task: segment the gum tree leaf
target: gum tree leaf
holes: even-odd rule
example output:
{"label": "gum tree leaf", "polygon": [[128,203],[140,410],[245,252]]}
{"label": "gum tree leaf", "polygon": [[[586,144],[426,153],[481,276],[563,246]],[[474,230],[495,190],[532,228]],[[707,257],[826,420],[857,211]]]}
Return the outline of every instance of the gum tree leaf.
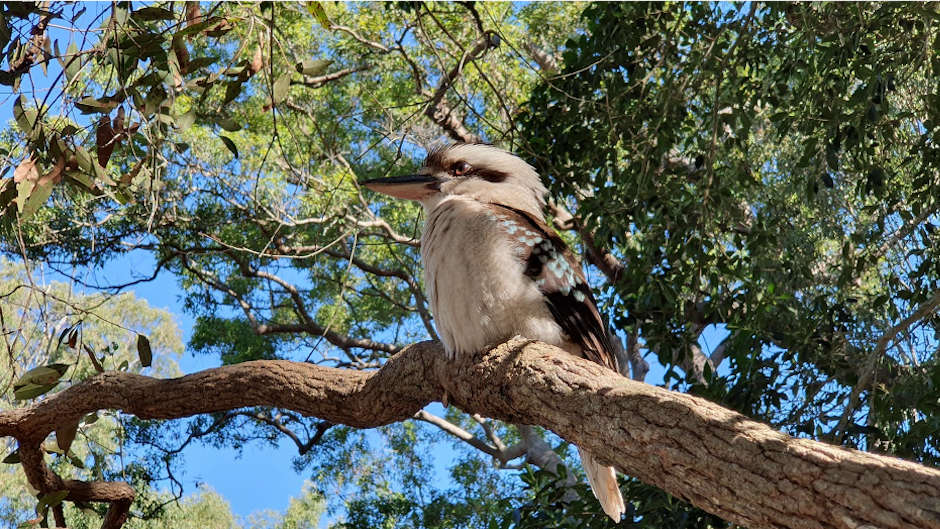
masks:
{"label": "gum tree leaf", "polygon": [[181,132],[188,130],[194,123],[196,118],[195,112],[191,109],[190,111],[175,117],[175,122],[178,129]]}
{"label": "gum tree leaf", "polygon": [[231,139],[224,135],[219,135],[219,137],[222,141],[226,147],[233,155],[237,159],[239,156],[237,148],[235,144]]}
{"label": "gum tree leaf", "polygon": [[31,384],[36,385],[45,385],[57,383],[67,370],[69,366],[68,364],[60,364],[56,363],[38,367],[31,369],[22,375],[14,384],[14,389]]}
{"label": "gum tree leaf", "polygon": [[295,65],[296,70],[302,74],[315,77],[322,75],[333,62],[333,60],[317,59],[315,60],[306,60]]}
{"label": "gum tree leaf", "polygon": [[283,101],[288,94],[290,85],[290,73],[285,73],[276,80],[273,86],[273,103],[276,105]]}
{"label": "gum tree leaf", "polygon": [[22,401],[34,398],[44,394],[53,389],[57,384],[38,385],[36,384],[28,384],[18,389],[14,390],[14,399]]}
{"label": "gum tree leaf", "polygon": [[62,502],[69,494],[69,490],[61,490],[47,493],[40,497],[39,502],[36,507],[36,514],[41,517],[48,507],[54,507]]}
{"label": "gum tree leaf", "polygon": [[321,2],[317,1],[306,3],[307,9],[318,21],[326,30],[332,28],[332,24],[327,15]]}
{"label": "gum tree leaf", "polygon": [[58,447],[63,450],[63,452],[68,453],[70,447],[75,438],[77,432],[78,422],[66,425],[56,430],[56,440]]}
{"label": "gum tree leaf", "polygon": [[152,362],[152,353],[150,343],[148,338],[141,334],[137,334],[137,349],[139,358],[143,367],[150,367]]}

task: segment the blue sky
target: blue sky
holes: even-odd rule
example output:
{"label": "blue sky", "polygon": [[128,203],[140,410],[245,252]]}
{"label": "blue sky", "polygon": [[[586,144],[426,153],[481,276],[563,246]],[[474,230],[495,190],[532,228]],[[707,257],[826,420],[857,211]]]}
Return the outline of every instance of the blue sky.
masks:
{"label": "blue sky", "polygon": [[[258,510],[271,509],[279,511],[285,510],[291,497],[301,492],[305,477],[294,472],[291,460],[298,452],[288,439],[277,448],[257,443],[247,446],[241,456],[234,450],[193,444],[185,449],[182,481],[187,494],[194,493],[200,483],[207,484],[230,502],[233,513],[244,516]],[[184,343],[188,343],[193,327],[194,319],[183,311],[180,297],[182,292],[171,274],[162,273],[154,281],[137,285],[130,289],[140,298],[145,299],[151,306],[164,309],[173,314],[181,330]],[[152,271],[154,264],[152,257],[144,252],[134,252],[113,261],[100,271],[101,277],[117,283]],[[179,360],[181,371],[188,373],[220,365],[218,358],[205,355],[195,355],[187,349]]]}

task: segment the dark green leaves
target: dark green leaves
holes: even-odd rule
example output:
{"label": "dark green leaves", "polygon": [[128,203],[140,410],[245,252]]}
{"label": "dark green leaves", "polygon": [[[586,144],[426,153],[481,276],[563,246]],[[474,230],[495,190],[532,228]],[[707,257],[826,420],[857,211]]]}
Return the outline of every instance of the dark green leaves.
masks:
{"label": "dark green leaves", "polygon": [[136,19],[145,21],[162,20],[174,20],[175,17],[171,11],[161,7],[149,6],[137,10],[132,13],[131,17]]}
{"label": "dark green leaves", "polygon": [[239,158],[238,150],[235,144],[231,139],[224,135],[219,135],[219,137],[227,149],[232,153],[235,158]]}
{"label": "dark green leaves", "polygon": [[152,353],[150,343],[148,338],[141,334],[137,334],[137,351],[142,366],[147,367],[151,366],[152,360]]}

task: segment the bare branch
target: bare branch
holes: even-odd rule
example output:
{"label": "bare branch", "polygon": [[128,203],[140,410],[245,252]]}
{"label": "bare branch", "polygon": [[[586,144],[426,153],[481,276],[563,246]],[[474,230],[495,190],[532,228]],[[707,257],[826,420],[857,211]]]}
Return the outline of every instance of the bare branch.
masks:
{"label": "bare branch", "polygon": [[420,409],[414,416],[414,419],[429,423],[437,427],[452,436],[495,458],[499,459],[499,450],[495,447],[490,445],[458,426],[442,418]]}
{"label": "bare branch", "polygon": [[462,72],[466,63],[477,58],[492,45],[492,38],[490,34],[485,34],[482,38],[478,39],[470,50],[465,51],[458,63],[448,72],[442,76],[434,93],[425,108],[425,114],[436,124],[440,126],[455,140],[470,143],[479,142],[479,137],[469,132],[455,115],[453,110],[444,101],[444,96]]}
{"label": "bare branch", "polygon": [[314,77],[306,76],[306,75],[299,81],[292,81],[291,85],[301,85],[310,88],[319,88],[327,83],[347,76],[354,73],[371,69],[372,65],[365,64],[357,67],[347,68],[328,74]]}

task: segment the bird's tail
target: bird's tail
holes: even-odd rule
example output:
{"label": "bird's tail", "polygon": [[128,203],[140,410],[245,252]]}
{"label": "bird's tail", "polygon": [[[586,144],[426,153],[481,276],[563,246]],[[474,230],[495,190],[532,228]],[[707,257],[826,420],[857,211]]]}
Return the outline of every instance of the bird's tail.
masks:
{"label": "bird's tail", "polygon": [[620,521],[626,509],[617,481],[615,468],[599,464],[592,454],[578,447],[578,451],[585,471],[594,494],[603,508],[604,512],[616,522]]}

